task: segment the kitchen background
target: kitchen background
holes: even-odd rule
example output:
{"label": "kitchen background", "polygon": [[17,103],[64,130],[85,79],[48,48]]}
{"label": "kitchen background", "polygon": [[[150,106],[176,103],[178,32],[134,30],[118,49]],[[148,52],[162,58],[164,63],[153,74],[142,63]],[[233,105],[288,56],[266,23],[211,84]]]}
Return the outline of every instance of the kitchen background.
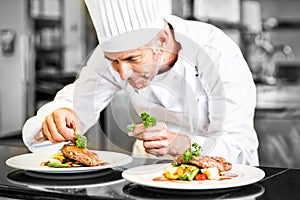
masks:
{"label": "kitchen background", "polygon": [[[261,165],[274,166],[300,167],[300,78],[300,1],[295,0],[160,0],[162,14],[170,13],[184,18],[212,23],[223,30],[240,46],[252,72],[257,88],[257,103],[255,119],[255,126],[260,142],[259,152]],[[22,145],[20,132],[26,119],[34,114],[38,108],[53,98],[56,92],[65,85],[74,81],[79,70],[88,54],[93,50],[97,43],[96,36],[85,6],[83,0],[0,0],[0,143],[7,145]],[[123,131],[118,128],[121,123],[126,127],[126,115],[123,122],[114,122],[113,112],[122,113],[122,109],[129,103],[125,93],[120,93],[102,114],[99,123],[90,129],[88,133],[89,145],[91,149],[103,149],[124,152],[130,152],[133,139],[128,137]],[[112,109],[111,105],[118,106]]]}

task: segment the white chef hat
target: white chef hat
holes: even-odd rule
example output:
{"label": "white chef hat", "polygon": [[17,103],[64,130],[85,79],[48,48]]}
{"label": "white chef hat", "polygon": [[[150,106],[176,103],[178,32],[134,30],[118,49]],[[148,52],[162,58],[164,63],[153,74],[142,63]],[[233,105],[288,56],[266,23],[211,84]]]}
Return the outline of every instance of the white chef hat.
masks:
{"label": "white chef hat", "polygon": [[121,52],[141,47],[150,42],[163,27],[164,23],[163,19],[160,14],[158,4],[158,0],[85,0],[88,9],[97,34],[98,41],[104,51],[111,52]]}

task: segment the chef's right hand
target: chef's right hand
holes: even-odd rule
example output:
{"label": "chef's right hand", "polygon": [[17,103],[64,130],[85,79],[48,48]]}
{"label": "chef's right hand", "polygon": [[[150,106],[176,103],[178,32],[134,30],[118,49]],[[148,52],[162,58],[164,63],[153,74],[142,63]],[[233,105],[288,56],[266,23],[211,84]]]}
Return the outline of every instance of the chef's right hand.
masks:
{"label": "chef's right hand", "polygon": [[166,124],[161,122],[159,122],[154,126],[150,126],[152,127],[145,128],[143,124],[137,124],[133,130],[133,132],[129,132],[128,135],[136,137],[138,139],[143,141],[143,145],[145,149],[146,152],[157,156],[162,156],[168,154],[174,156],[181,154],[181,153],[189,147],[190,147],[191,143],[190,138],[186,135],[174,132],[169,130]]}
{"label": "chef's right hand", "polygon": [[45,137],[51,142],[54,143],[68,141],[75,141],[75,134],[76,130],[79,125],[79,120],[75,113],[72,109],[66,108],[60,108],[55,110],[51,113],[51,114],[45,117],[45,119],[42,124],[42,132]]}

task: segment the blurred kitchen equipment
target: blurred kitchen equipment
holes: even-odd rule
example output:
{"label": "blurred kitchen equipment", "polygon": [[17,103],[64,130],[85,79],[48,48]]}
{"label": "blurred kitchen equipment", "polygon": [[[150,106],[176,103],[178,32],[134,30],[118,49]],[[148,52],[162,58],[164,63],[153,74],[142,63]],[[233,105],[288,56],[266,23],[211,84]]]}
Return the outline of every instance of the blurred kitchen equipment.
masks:
{"label": "blurred kitchen equipment", "polygon": [[287,20],[289,19],[281,19],[273,17],[272,17],[265,19],[262,25],[264,30],[281,29],[298,29],[300,28],[300,24],[299,20],[293,19]]}
{"label": "blurred kitchen equipment", "polygon": [[221,0],[212,0],[208,1],[202,0],[194,0],[193,16],[197,19],[204,20],[202,21],[206,21],[209,19],[220,20],[228,22],[232,22],[236,23],[240,21],[240,1],[238,0],[229,0],[225,1]]}
{"label": "blurred kitchen equipment", "polygon": [[258,34],[257,34],[254,41],[255,41],[256,48],[255,53],[261,60],[262,61],[261,66],[261,71],[260,78],[262,82],[269,84],[274,84],[277,82],[276,77],[277,79],[276,74],[277,70],[276,65],[277,60],[276,58],[277,54],[282,54],[288,63],[289,62],[295,61],[295,55],[293,50],[291,46],[287,45],[272,45],[270,35],[266,32],[262,32]]}
{"label": "blurred kitchen equipment", "polygon": [[243,0],[241,5],[242,13],[241,11],[242,17],[241,15],[242,23],[246,26],[247,26],[248,31],[252,33],[257,33],[261,32],[262,28],[261,9],[261,5],[259,1],[253,0]]}
{"label": "blurred kitchen equipment", "polygon": [[0,40],[1,48],[3,55],[11,55],[14,51],[15,47],[15,43],[16,33],[13,29],[3,29],[1,30],[0,31]]}
{"label": "blurred kitchen equipment", "polygon": [[276,65],[276,78],[277,78],[284,81],[289,82],[295,82],[299,80],[300,78],[300,63],[298,62],[277,62]]}
{"label": "blurred kitchen equipment", "polygon": [[8,56],[0,53],[0,65],[1,69],[0,78],[0,94],[1,92],[0,101],[0,138],[13,135],[14,134],[19,134],[26,118],[33,115],[34,95],[34,69],[33,58],[34,60],[33,43],[31,25],[29,22],[27,6],[28,6],[28,0],[11,0],[7,1],[1,1],[0,12],[0,30],[6,30],[1,32],[1,48],[7,49],[2,46],[2,45],[5,40],[5,44],[12,45],[8,48],[11,52],[14,45],[14,52]]}

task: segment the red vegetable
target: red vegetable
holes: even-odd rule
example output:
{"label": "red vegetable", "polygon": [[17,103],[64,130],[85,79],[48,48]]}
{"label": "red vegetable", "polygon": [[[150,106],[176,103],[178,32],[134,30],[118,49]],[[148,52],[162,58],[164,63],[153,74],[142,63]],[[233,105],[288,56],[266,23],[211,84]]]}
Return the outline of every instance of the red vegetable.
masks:
{"label": "red vegetable", "polygon": [[207,178],[208,177],[204,174],[198,174],[193,178],[196,180],[200,180],[198,181],[202,180],[206,180]]}

